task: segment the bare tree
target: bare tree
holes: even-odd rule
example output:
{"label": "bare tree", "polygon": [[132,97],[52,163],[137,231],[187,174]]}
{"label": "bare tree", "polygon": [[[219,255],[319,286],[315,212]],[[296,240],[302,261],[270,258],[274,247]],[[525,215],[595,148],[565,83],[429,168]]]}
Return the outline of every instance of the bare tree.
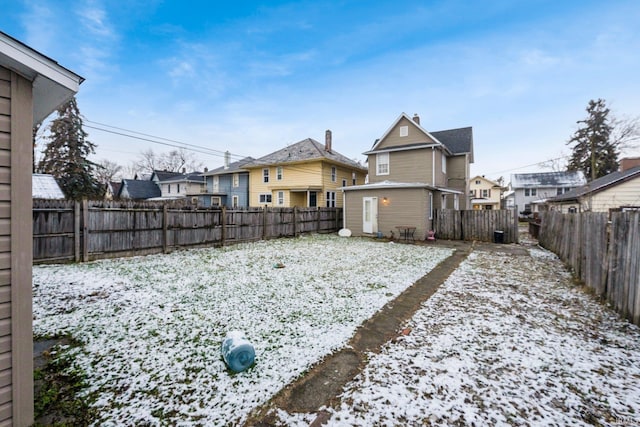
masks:
{"label": "bare tree", "polygon": [[122,177],[121,173],[124,168],[116,163],[106,159],[97,163],[98,167],[95,172],[95,176],[99,182],[105,185],[112,181],[119,181]]}
{"label": "bare tree", "polygon": [[151,149],[141,152],[139,159],[135,164],[136,172],[151,173],[155,170],[159,170],[171,172],[180,172],[184,169],[190,172],[202,169],[204,165],[198,159],[193,152],[188,151],[183,148],[178,148],[165,153],[157,154]]}
{"label": "bare tree", "polygon": [[640,117],[630,118],[632,117],[625,117],[621,119],[613,118],[611,121],[613,129],[610,137],[613,143],[621,150],[636,148],[640,140]]}

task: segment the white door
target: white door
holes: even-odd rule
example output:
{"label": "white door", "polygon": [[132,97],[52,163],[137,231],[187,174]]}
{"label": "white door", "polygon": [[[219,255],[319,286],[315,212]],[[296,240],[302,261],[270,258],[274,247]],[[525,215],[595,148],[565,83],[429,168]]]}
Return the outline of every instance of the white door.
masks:
{"label": "white door", "polygon": [[377,223],[377,197],[363,197],[363,233],[377,233],[378,226]]}

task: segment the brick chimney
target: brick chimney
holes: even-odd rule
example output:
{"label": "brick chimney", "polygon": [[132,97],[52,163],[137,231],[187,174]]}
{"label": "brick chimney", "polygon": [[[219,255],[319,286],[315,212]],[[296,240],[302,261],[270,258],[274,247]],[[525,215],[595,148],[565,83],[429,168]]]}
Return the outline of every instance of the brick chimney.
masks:
{"label": "brick chimney", "polygon": [[224,170],[226,170],[229,168],[230,160],[230,152],[227,150],[224,154]]}
{"label": "brick chimney", "polygon": [[325,135],[325,151],[330,153],[332,149],[332,134],[331,130],[326,130]]}
{"label": "brick chimney", "polygon": [[418,114],[414,114],[413,119],[413,121],[419,125],[420,125],[420,116],[419,118]]}
{"label": "brick chimney", "polygon": [[631,158],[624,158],[620,160],[620,171],[624,172],[625,171],[631,168],[638,166],[640,166],[640,157],[635,157]]}

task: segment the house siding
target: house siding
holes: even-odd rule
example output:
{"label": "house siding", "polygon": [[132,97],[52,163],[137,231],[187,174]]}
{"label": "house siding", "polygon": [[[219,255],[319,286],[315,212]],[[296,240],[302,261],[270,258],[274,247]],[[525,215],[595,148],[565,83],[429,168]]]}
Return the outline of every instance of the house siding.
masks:
{"label": "house siding", "polygon": [[[382,190],[378,189],[350,191],[344,191],[346,204],[345,211],[349,213],[345,217],[345,227],[351,230],[353,236],[364,236],[362,211],[363,207],[363,197],[378,197],[377,208],[378,212],[377,229],[386,237],[390,237],[392,231],[396,239],[399,235],[397,226],[415,226],[416,230],[414,236],[417,241],[425,238],[427,230],[431,229],[432,224],[429,215],[429,191],[422,188],[394,188]],[[382,203],[385,196],[388,200],[388,204]]]}
{"label": "house siding", "polygon": [[32,156],[32,82],[0,66],[0,424],[29,425],[33,420],[33,380],[32,313],[32,284],[31,280],[32,250],[32,209],[31,186]]}
{"label": "house siding", "polygon": [[389,174],[385,175],[377,175],[377,169],[376,154],[370,154],[368,158],[369,170],[369,183],[376,183],[388,180],[398,182],[421,182],[431,184],[433,180],[433,164],[432,157],[434,150],[430,148],[422,148],[424,149],[390,152],[389,155]]}
{"label": "house siding", "polygon": [[468,209],[470,205],[468,176],[469,177],[470,164],[468,155],[460,155],[456,156],[450,156],[447,160],[447,181],[445,187],[463,192],[459,199],[459,209],[463,210]]}
{"label": "house siding", "polygon": [[640,177],[627,181],[596,193],[590,199],[587,197],[582,198],[582,211],[588,210],[590,204],[592,212],[609,212],[610,209],[616,209],[622,206],[640,206]]}

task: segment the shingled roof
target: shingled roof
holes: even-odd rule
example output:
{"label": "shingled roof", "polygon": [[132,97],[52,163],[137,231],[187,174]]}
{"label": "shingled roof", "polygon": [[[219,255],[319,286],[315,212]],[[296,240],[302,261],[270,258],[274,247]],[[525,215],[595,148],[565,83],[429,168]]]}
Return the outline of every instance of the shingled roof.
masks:
{"label": "shingled roof", "polygon": [[329,151],[325,150],[325,145],[311,138],[308,138],[291,145],[255,160],[243,166],[246,168],[294,163],[315,160],[324,160],[345,165],[365,171],[368,169],[359,163],[333,150]]}
{"label": "shingled roof", "polygon": [[455,155],[459,154],[472,153],[473,149],[473,136],[472,127],[461,128],[439,131],[429,133],[447,147]]}
{"label": "shingled roof", "polygon": [[161,191],[158,185],[152,181],[123,179],[121,187],[118,194],[120,197],[125,190],[129,197],[128,198],[138,200],[147,199],[161,196]]}
{"label": "shingled roof", "polygon": [[227,168],[223,166],[209,171],[202,174],[204,176],[220,175],[221,174],[234,173],[240,171],[244,171],[243,167],[248,164],[254,161],[255,159],[251,157],[246,157],[242,159],[235,162],[230,163]]}
{"label": "shingled roof", "polygon": [[640,176],[640,166],[636,166],[625,171],[619,171],[611,173],[605,176],[592,181],[582,186],[563,194],[549,199],[548,201],[555,202],[573,200],[583,196],[601,191],[607,188]]}

